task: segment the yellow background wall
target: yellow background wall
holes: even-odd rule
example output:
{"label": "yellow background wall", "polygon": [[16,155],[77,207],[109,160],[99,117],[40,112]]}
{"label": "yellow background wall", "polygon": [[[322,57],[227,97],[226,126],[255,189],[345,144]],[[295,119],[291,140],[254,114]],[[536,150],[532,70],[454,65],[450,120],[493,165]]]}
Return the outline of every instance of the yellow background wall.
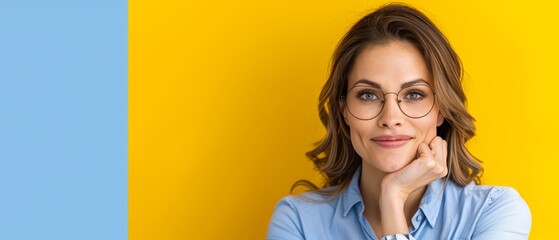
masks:
{"label": "yellow background wall", "polygon": [[[329,60],[335,45],[348,28],[361,17],[384,2],[370,1],[150,1],[130,0],[129,5],[129,236],[131,240],[150,239],[263,239],[274,206],[281,197],[287,195],[293,181],[303,178],[320,183],[320,179],[303,154],[324,134],[316,112],[317,97],[327,75]],[[559,4],[545,1],[504,1],[498,4],[487,1],[405,1],[426,12],[445,33],[462,59],[466,73],[465,86],[469,100],[469,108],[477,120],[478,134],[468,145],[474,154],[483,160],[485,184],[514,186],[529,204],[533,216],[532,239],[550,238],[557,234],[552,226],[559,211],[555,199],[559,173],[557,152],[559,139],[558,95],[558,42]]]}

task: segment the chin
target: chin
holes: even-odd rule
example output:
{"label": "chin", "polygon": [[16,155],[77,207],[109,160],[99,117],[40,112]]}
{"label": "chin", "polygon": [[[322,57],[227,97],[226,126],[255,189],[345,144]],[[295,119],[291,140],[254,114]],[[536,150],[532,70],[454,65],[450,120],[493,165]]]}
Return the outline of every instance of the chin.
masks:
{"label": "chin", "polygon": [[377,156],[376,160],[377,159],[384,159],[381,161],[375,161],[371,159],[369,162],[373,162],[373,166],[379,170],[386,173],[390,173],[395,172],[403,168],[409,164],[413,159],[412,158],[405,155],[400,154],[397,156]]}
{"label": "chin", "polygon": [[384,169],[379,169],[384,172],[389,173],[395,172],[400,170],[409,164],[409,162],[405,162],[405,163],[398,164],[394,164],[387,166],[386,165]]}

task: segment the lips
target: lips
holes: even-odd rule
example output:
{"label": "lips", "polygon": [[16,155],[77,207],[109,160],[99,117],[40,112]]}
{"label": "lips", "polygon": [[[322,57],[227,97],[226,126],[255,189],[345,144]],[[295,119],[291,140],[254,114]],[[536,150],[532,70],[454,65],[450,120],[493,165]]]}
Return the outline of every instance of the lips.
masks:
{"label": "lips", "polygon": [[400,147],[404,145],[408,142],[413,139],[413,137],[406,135],[384,135],[376,137],[370,139],[378,145],[382,147],[389,148],[396,148]]}

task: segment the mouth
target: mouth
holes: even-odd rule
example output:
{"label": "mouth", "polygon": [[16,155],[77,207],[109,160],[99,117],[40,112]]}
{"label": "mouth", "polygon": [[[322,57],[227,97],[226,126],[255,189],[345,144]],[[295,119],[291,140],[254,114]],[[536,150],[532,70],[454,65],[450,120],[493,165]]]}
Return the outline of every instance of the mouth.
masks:
{"label": "mouth", "polygon": [[406,135],[383,135],[381,136],[375,137],[371,139],[373,142],[382,147],[387,148],[397,148],[402,146],[409,142],[409,141],[413,139],[413,137]]}

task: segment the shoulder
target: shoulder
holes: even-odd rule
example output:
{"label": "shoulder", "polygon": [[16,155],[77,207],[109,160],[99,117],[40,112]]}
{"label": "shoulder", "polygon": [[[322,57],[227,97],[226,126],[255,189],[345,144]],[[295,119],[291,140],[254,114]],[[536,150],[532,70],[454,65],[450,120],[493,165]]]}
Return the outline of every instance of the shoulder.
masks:
{"label": "shoulder", "polygon": [[528,236],[531,226],[531,215],[530,210],[527,204],[518,192],[513,187],[477,185],[473,183],[463,187],[458,185],[450,180],[444,195],[448,194],[451,200],[457,202],[466,214],[470,215],[471,219],[476,222],[473,234],[474,236],[495,237],[502,239],[523,239]]}
{"label": "shoulder", "polygon": [[[499,211],[503,208],[511,208],[522,210],[520,213],[531,217],[528,206],[517,190],[511,187],[499,186],[476,185],[473,182],[462,188],[460,196],[461,196],[462,201],[466,201],[475,202],[483,210],[482,213],[489,213],[495,211]],[[451,185],[456,185],[456,189],[461,187],[452,182]]]}
{"label": "shoulder", "polygon": [[517,191],[513,188],[509,187],[492,187],[485,203],[479,217],[478,225],[474,234],[481,236],[488,237],[497,236],[501,237],[506,236],[507,239],[522,239],[527,238],[531,227],[531,215],[530,210],[527,204]]}
{"label": "shoulder", "polygon": [[449,180],[445,188],[445,195],[449,197],[465,203],[470,202],[480,205],[485,208],[497,205],[501,205],[511,203],[527,206],[525,202],[520,195],[514,188],[510,187],[499,186],[477,185],[472,182],[465,186],[461,186]]}
{"label": "shoulder", "polygon": [[341,198],[342,194],[335,195],[328,193],[328,190],[332,190],[332,188],[326,189],[306,192],[299,195],[292,195],[282,198],[278,203],[275,208],[275,212],[286,212],[294,214],[308,213],[317,212],[324,212],[336,207]]}
{"label": "shoulder", "polygon": [[317,191],[311,191],[298,195],[292,195],[282,198],[276,205],[268,227],[267,239],[305,239],[305,234],[313,230],[308,228],[313,225],[312,223],[320,222],[321,219],[329,219],[335,215],[337,206],[340,199],[340,195],[335,196],[318,193]]}
{"label": "shoulder", "polygon": [[274,209],[274,212],[268,226],[267,239],[283,239],[287,238],[294,239],[304,239],[302,224],[297,206],[294,196],[288,196],[281,199]]}

